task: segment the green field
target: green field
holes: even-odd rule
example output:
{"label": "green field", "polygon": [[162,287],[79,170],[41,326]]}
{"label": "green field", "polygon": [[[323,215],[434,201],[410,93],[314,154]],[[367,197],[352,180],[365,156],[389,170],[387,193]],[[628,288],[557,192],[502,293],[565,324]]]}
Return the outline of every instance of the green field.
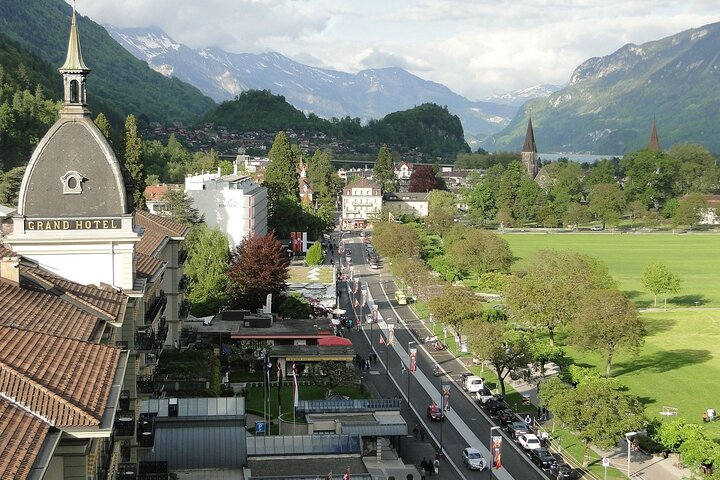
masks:
{"label": "green field", "polygon": [[641,308],[652,307],[653,297],[642,285],[640,279],[646,265],[654,260],[664,263],[682,279],[681,292],[668,298],[668,306],[684,307],[704,306],[720,307],[720,234],[608,234],[604,233],[572,234],[525,233],[521,234],[503,234],[517,259],[513,269],[518,270],[522,269],[527,259],[538,249],[572,250],[593,256],[605,262],[614,278],[618,281],[622,290]]}
{"label": "green field", "polygon": [[[683,418],[694,423],[702,423],[703,412],[708,408],[720,409],[720,398],[717,380],[720,376],[720,310],[693,309],[684,311],[646,313],[642,315],[648,334],[638,357],[618,355],[613,364],[612,375],[628,388],[629,392],[639,397],[643,403],[648,417],[663,419]],[[579,365],[592,366],[602,370],[604,362],[600,355],[567,347],[568,355]],[[710,438],[720,438],[720,422],[704,425]],[[678,417],[667,417],[660,414],[664,406],[678,408]]]}

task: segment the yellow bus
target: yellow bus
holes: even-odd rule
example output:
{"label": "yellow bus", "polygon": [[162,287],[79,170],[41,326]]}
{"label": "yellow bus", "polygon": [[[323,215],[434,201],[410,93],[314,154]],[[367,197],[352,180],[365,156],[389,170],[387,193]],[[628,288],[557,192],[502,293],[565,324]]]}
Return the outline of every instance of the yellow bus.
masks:
{"label": "yellow bus", "polygon": [[405,305],[407,304],[407,300],[406,296],[402,290],[397,290],[395,293],[395,299],[399,305]]}

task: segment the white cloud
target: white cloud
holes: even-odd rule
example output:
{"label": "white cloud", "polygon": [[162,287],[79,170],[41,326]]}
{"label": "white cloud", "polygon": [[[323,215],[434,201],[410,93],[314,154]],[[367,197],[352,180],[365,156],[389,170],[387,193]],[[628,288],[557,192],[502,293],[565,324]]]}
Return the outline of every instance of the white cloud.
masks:
{"label": "white cloud", "polygon": [[574,68],[590,57],[608,55],[627,43],[642,43],[720,20],[720,3],[715,0],[658,0],[652,3],[642,0],[498,0],[491,1],[443,0],[408,0],[403,2],[339,0],[190,0],[79,0],[78,11],[98,22],[125,27],[157,25],[178,41],[193,47],[217,46],[234,53],[275,51],[311,65],[353,72],[365,68],[396,66],[404,68],[426,79],[443,83],[455,91],[474,100],[541,83],[563,84],[568,81]]}

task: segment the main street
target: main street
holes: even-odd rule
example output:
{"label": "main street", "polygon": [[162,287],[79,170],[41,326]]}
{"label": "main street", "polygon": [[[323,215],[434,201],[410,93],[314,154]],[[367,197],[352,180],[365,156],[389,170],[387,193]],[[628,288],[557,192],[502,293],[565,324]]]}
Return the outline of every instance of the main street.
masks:
{"label": "main street", "polygon": [[[380,396],[391,398],[397,395],[409,402],[411,409],[405,408],[404,415],[411,431],[415,424],[424,425],[434,449],[442,447],[441,474],[438,478],[487,478],[528,480],[549,478],[532,464],[516,444],[503,431],[502,468],[496,471],[472,472],[461,463],[462,449],[469,446],[477,448],[489,459],[490,428],[496,425],[479,406],[459,385],[460,374],[467,371],[462,363],[446,351],[428,351],[421,341],[429,333],[408,306],[398,306],[394,299],[395,284],[386,264],[375,270],[369,268],[366,249],[356,234],[345,234],[345,246],[350,249],[354,276],[368,287],[367,304],[363,306],[362,287],[352,296],[359,301],[356,307],[346,287],[340,298],[349,315],[364,322],[361,332],[354,331],[349,334],[357,352],[365,358],[369,356],[371,344],[379,359],[369,372],[363,373],[363,381]],[[441,384],[450,387],[450,408],[444,422],[429,422],[425,411],[432,400],[441,405]],[[423,457],[434,450],[423,449],[413,444],[414,440],[409,438],[400,447],[400,453],[407,463],[419,464]],[[417,372],[409,373],[409,346],[417,349]],[[377,305],[381,320],[376,324],[368,324],[364,319],[371,313],[371,304]],[[394,326],[395,346],[387,345],[389,325]],[[437,378],[431,373],[437,363],[445,373]],[[385,343],[379,343],[381,334]]]}

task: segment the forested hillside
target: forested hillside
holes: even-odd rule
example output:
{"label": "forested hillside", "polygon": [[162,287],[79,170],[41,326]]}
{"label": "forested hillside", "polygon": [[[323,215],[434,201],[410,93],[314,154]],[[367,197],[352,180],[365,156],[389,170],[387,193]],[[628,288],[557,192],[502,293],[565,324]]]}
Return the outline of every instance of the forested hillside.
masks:
{"label": "forested hillside", "polygon": [[[88,100],[93,113],[104,112],[115,124],[119,124],[125,116],[132,113],[141,118],[161,122],[178,121],[193,122],[214,105],[213,101],[199,92],[196,88],[175,79],[169,79],[152,70],[143,62],[135,58],[111,38],[104,28],[87,18],[78,15],[78,24],[84,60],[92,72],[88,80]],[[57,68],[62,64],[66,54],[72,7],[62,0],[3,0],[0,4],[0,20],[2,32],[21,46]],[[47,84],[54,83],[59,90],[62,82],[56,70]]]}
{"label": "forested hillside", "polygon": [[245,91],[233,101],[224,102],[205,116],[203,121],[240,132],[249,131],[261,131],[272,132],[289,129],[326,135],[354,146],[358,152],[375,152],[378,144],[386,144],[397,150],[420,152],[431,157],[455,158],[456,154],[471,151],[464,140],[463,128],[458,117],[450,113],[446,108],[431,104],[424,104],[408,110],[392,113],[379,120],[374,120],[364,127],[358,118],[349,118],[326,120],[320,118],[313,114],[307,116],[288,103],[283,96],[272,95],[269,91]]}

